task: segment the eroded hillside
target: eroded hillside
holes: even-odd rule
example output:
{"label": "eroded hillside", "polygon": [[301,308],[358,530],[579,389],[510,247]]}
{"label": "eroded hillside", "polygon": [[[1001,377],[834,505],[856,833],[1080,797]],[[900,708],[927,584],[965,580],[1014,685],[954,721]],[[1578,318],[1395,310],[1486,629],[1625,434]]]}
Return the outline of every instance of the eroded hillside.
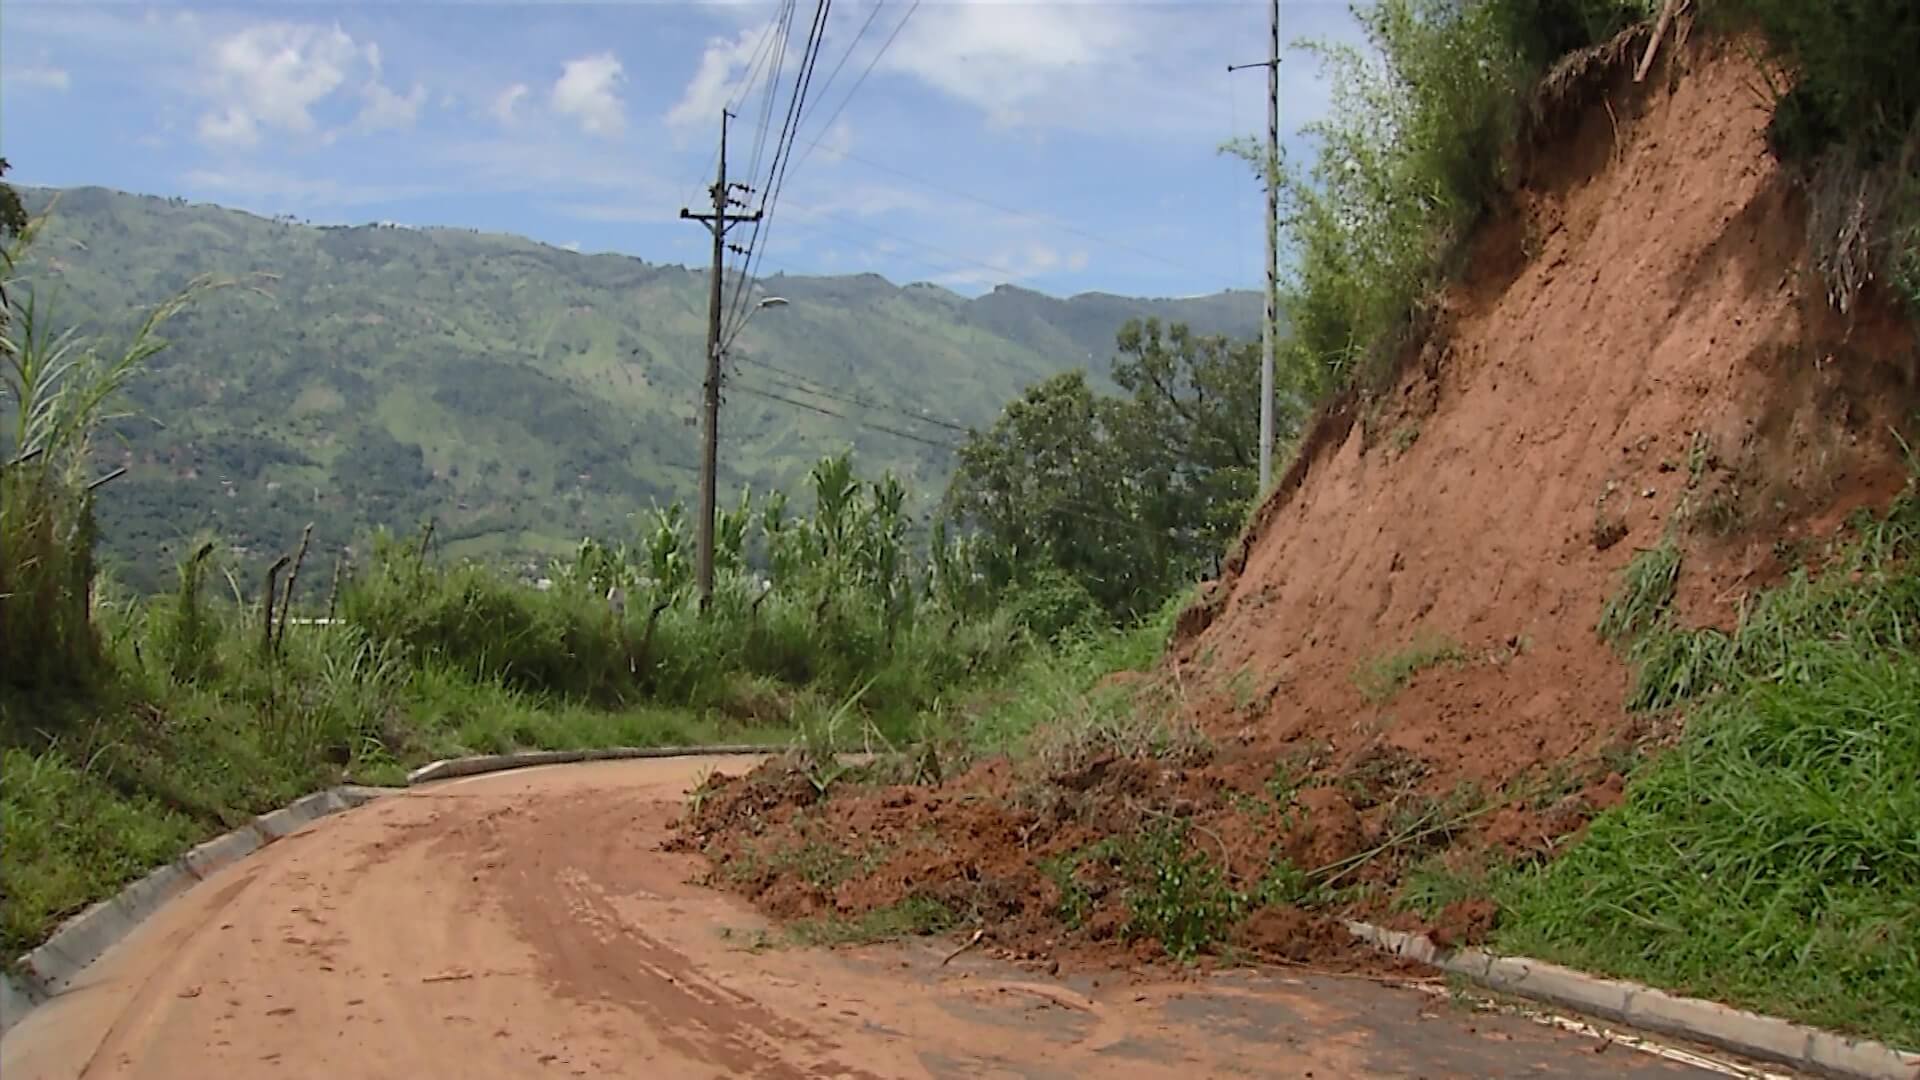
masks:
{"label": "eroded hillside", "polygon": [[1466,781],[1497,785],[1535,768],[1592,758],[1636,733],[1625,708],[1630,671],[1594,630],[1633,555],[1670,537],[1689,553],[1679,607],[1694,622],[1730,625],[1755,590],[1773,582],[1853,509],[1884,504],[1906,480],[1899,441],[1915,405],[1913,342],[1900,318],[1870,294],[1850,318],[1834,312],[1812,263],[1802,194],[1764,144],[1769,115],[1749,53],[1721,43],[1692,49],[1640,88],[1617,66],[1610,94],[1593,101],[1551,152],[1538,153],[1512,210],[1482,233],[1464,281],[1444,297],[1428,334],[1385,395],[1344,400],[1326,413],[1202,606],[1188,614],[1171,667],[1189,682],[1222,688],[1203,713],[1208,730],[1265,749],[1313,742],[1331,748],[1335,763],[1387,749],[1409,756],[1436,790]]}
{"label": "eroded hillside", "polygon": [[[1800,188],[1768,152],[1752,54],[1722,40],[1675,49],[1643,85],[1632,80],[1641,49],[1616,46],[1577,58],[1556,85],[1568,111],[1547,144],[1535,148],[1507,210],[1479,232],[1464,274],[1444,293],[1383,394],[1351,394],[1324,409],[1226,570],[1181,617],[1170,653],[1154,672],[1109,681],[1129,702],[1111,714],[1090,703],[1059,707],[1014,758],[960,754],[960,777],[937,742],[878,784],[836,786],[841,773],[803,760],[709,787],[682,836],[716,858],[716,876],[781,915],[918,929],[970,922],[1014,955],[1075,953],[1194,956],[1222,941],[1291,960],[1352,956],[1338,913],[1401,919],[1407,874],[1549,855],[1623,797],[1624,770],[1678,737],[1675,711],[1629,709],[1633,668],[1597,629],[1630,564],[1679,574],[1671,602],[1660,582],[1648,594],[1685,624],[1727,626],[1795,566],[1813,570],[1851,511],[1884,508],[1909,481],[1901,450],[1917,404],[1913,338],[1888,301],[1869,290],[1847,316],[1837,314],[1814,267]],[[1447,906],[1442,936],[1486,933],[1494,907],[1468,893]]]}

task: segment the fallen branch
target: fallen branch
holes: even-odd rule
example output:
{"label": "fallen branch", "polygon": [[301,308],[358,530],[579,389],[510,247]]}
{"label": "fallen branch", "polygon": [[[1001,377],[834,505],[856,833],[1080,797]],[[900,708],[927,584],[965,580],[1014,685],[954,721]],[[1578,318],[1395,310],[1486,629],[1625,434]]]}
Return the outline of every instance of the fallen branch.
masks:
{"label": "fallen branch", "polygon": [[1657,24],[1646,51],[1635,72],[1634,81],[1637,84],[1644,81],[1653,63],[1659,48],[1675,17],[1686,4],[1687,0],[1667,0],[1664,4]]}
{"label": "fallen branch", "polygon": [[[1325,865],[1310,872],[1307,877],[1323,888],[1331,888],[1334,883],[1384,854],[1442,832],[1451,832],[1505,804],[1490,803],[1450,819],[1428,824],[1426,818],[1373,848]],[[1323,875],[1329,875],[1323,880],[1318,880]]]}
{"label": "fallen branch", "polygon": [[975,930],[969,940],[959,948],[946,956],[941,963],[942,967],[946,966],[953,960],[976,946],[984,939],[984,927]]}

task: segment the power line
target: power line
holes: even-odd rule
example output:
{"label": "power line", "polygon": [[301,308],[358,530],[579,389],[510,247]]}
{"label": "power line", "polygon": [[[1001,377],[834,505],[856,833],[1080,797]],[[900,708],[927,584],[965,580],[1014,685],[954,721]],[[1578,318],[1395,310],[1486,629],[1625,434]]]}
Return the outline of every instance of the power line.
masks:
{"label": "power line", "polygon": [[[747,79],[724,107],[728,111],[736,114],[753,86],[758,80],[760,67],[770,53],[781,19],[777,17],[770,21],[750,59]],[[714,172],[719,151],[717,147],[708,157],[704,166],[688,184],[681,203],[692,203],[702,179]],[[785,7],[790,10],[795,0],[785,0]],[[784,50],[784,37],[781,41]],[[770,112],[770,108],[762,112]]]}
{"label": "power line", "polygon": [[[823,96],[831,90],[834,82],[885,5],[885,0],[876,1],[866,20],[860,27],[821,87],[820,94]],[[811,108],[801,117],[802,126],[814,114]],[[817,108],[817,97],[814,104]],[[806,160],[803,154],[802,163]]]}
{"label": "power line", "polygon": [[762,189],[757,221],[745,249],[745,278],[737,292],[728,321],[731,331],[723,340],[730,342],[744,324],[747,311],[747,302],[756,279],[753,269],[763,230],[770,231],[771,220],[791,159],[794,141],[798,134],[798,122],[818,59],[832,0],[819,0],[788,103],[788,109],[765,185]]}
{"label": "power line", "polygon": [[772,216],[787,175],[787,163],[793,159],[793,140],[801,130],[799,118],[806,103],[806,91],[814,76],[814,65],[820,61],[820,50],[833,0],[820,0],[814,7],[814,18],[806,30],[806,45],[801,52],[801,64],[793,76],[793,92],[787,95],[787,113],[780,126],[780,138],[774,142],[774,159],[766,172],[766,179],[760,188],[760,221],[756,221],[743,252],[745,280],[733,298],[733,305],[728,314],[728,326],[737,329],[737,323],[744,323],[748,297],[753,293],[753,267],[761,233],[772,226]]}
{"label": "power line", "polygon": [[[784,68],[787,44],[790,37],[792,17],[798,0],[785,0],[778,17],[769,26],[769,46],[774,39],[778,41],[777,57],[774,48],[767,48],[767,58],[773,60],[767,69],[764,95],[758,117],[754,147],[747,175],[751,178],[757,178],[764,149],[766,134],[769,129],[774,99],[780,75]],[[758,79],[756,63],[733,106],[737,112],[738,107],[752,91],[752,86]]]}
{"label": "power line", "polygon": [[872,410],[890,412],[915,421],[946,429],[964,435],[971,435],[973,430],[957,424],[917,413],[908,408],[878,402],[852,395],[841,394],[764,374],[761,376],[775,385],[798,393],[809,394],[842,403]]}
{"label": "power line", "polygon": [[933,439],[869,421],[865,421],[818,405],[793,399],[745,384],[735,384],[734,388],[746,393],[848,422],[866,428],[925,445],[951,451],[959,451],[960,445]]}
{"label": "power line", "polygon": [[[802,156],[802,164],[810,157],[812,151],[824,138],[840,115],[919,8],[922,0],[913,0],[912,4],[880,48],[870,60],[854,84],[840,102]],[[879,11],[876,4],[875,15]]]}

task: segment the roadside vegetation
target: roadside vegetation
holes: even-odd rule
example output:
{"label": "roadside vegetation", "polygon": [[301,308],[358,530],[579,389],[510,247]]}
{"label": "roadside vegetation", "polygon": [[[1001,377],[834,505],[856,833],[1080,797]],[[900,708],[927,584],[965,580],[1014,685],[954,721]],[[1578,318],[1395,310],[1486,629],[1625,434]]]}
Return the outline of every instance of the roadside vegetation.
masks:
{"label": "roadside vegetation", "polygon": [[[1265,785],[1214,792],[1178,788],[1176,777],[1215,751],[1183,718],[1178,686],[1120,693],[1104,674],[1129,665],[1047,663],[1052,693],[947,719],[940,761],[829,779],[928,783],[1003,755],[1011,780],[988,770],[974,784],[1004,816],[963,815],[969,831],[1009,830],[1027,856],[1016,866],[967,850],[938,865],[973,887],[957,894],[934,876],[913,877],[900,896],[948,913],[926,925],[989,926],[1007,942],[1148,941],[1175,958],[1235,950],[1268,919],[1310,938],[1313,913],[1394,901],[1426,912],[1473,911],[1496,946],[1910,1045],[1920,1045],[1919,807],[1914,786],[1920,717],[1920,571],[1914,561],[1920,499],[1912,489],[1886,513],[1860,516],[1835,550],[1753,604],[1734,632],[1683,628],[1670,610],[1686,557],[1679,536],[1639,556],[1595,627],[1639,672],[1629,702],[1663,738],[1497,790],[1417,796],[1417,762],[1386,753],[1329,777],[1313,758],[1275,763]],[[1338,91],[1312,164],[1275,163],[1288,203],[1280,379],[1289,431],[1310,430],[1312,411],[1339,394],[1378,392],[1425,327],[1430,301],[1464,263],[1472,233],[1507,197],[1526,153],[1644,51],[1661,4],[1653,0],[1380,0],[1361,11],[1377,53],[1323,49]],[[1847,308],[1871,278],[1916,301],[1916,88],[1914,19],[1903,2],[1871,0],[1838,14],[1771,0],[1695,4],[1711,29],[1754,33],[1775,67],[1773,148],[1808,185],[1813,234],[1847,241],[1817,257],[1835,303]],[[1582,800],[1586,767],[1629,774],[1626,800],[1568,841],[1469,874],[1440,856],[1472,823],[1507,807],[1543,814]],[[787,842],[784,825],[727,826],[726,800],[751,797],[729,781],[708,792],[715,815],[690,833],[726,866]],[[1417,671],[1458,656],[1445,642],[1418,643],[1359,666],[1353,676],[1372,699],[1385,702]],[[1335,806],[1386,814],[1382,844],[1332,855],[1302,845]],[[1042,432],[1093,410],[1065,383],[1002,423]],[[823,888],[798,910],[864,927],[861,901]],[[894,787],[882,798],[854,783],[842,795],[870,819],[891,799],[963,817]],[[1823,217],[1842,188],[1857,196],[1844,228]],[[912,834],[890,835],[902,866],[924,856]],[[1270,166],[1256,142],[1230,146],[1263,173]],[[817,823],[832,809],[805,797],[795,817]]]}
{"label": "roadside vegetation", "polygon": [[[1817,572],[1805,569],[1759,598],[1734,632],[1679,627],[1662,602],[1623,646],[1638,668],[1633,708],[1687,718],[1680,743],[1635,771],[1625,804],[1597,819],[1583,839],[1551,862],[1505,871],[1490,887],[1503,909],[1498,947],[1845,1030],[1864,1031],[1906,1046],[1920,1045],[1920,785],[1920,543],[1920,476],[1916,481],[1886,515],[1862,515]],[[1622,594],[1644,594],[1645,574],[1630,570]]]}
{"label": "roadside vegetation", "polygon": [[[586,539],[538,580],[441,554],[431,525],[413,536],[376,533],[349,549],[314,544],[312,529],[286,536],[264,553],[211,534],[183,543],[166,592],[142,596],[100,570],[95,510],[117,479],[98,450],[173,319],[233,283],[205,278],[153,308],[124,347],[63,329],[35,282],[14,274],[44,220],[11,213],[6,217],[4,441],[0,443],[0,818],[7,838],[0,887],[0,948],[15,956],[71,914],[196,842],[314,789],[345,781],[391,785],[431,758],[517,749],[734,742],[882,749],[912,742],[985,694],[1002,703],[1008,740],[1039,720],[1041,703],[1116,647],[1143,667],[1160,649],[1114,633],[1140,605],[1159,606],[1193,576],[1250,490],[1248,438],[1193,463],[1191,426],[1154,412],[1142,384],[1156,380],[1155,401],[1193,402],[1219,425],[1254,363],[1250,350],[1154,323],[1129,325],[1119,337],[1133,402],[1099,399],[1113,427],[1115,468],[1151,459],[1163,475],[1157,503],[1117,503],[1063,475],[1050,496],[1014,490],[1027,473],[977,471],[931,539],[913,518],[911,493],[892,474],[863,479],[847,453],[818,460],[797,493],[742,494],[717,519],[717,591],[704,609],[693,591],[693,524],[677,504],[637,516],[628,538]],[[1136,541],[1159,530],[1172,540],[1128,553],[1154,575],[1121,583],[1088,535],[1117,528]],[[1022,517],[987,519],[986,506],[1022,499]]]}
{"label": "roadside vegetation", "polygon": [[[1495,946],[1920,1046],[1920,493],[1856,520],[1844,542],[1756,601],[1733,631],[1682,627],[1670,609],[1687,557],[1678,538],[1637,557],[1594,629],[1636,668],[1630,706],[1673,735],[1661,752],[1605,764],[1630,773],[1625,799],[1565,845],[1466,874],[1439,855],[1469,824],[1506,806],[1548,807],[1578,793],[1578,776],[1530,778],[1531,790],[1420,792],[1417,760],[1385,750],[1332,776],[1311,750],[1228,785],[1193,770],[1216,755],[1178,681],[1130,679],[1160,656],[1194,579],[1210,574],[1250,503],[1251,350],[1143,323],[1123,330],[1115,398],[1070,375],[1039,384],[970,441],[925,554],[909,546],[900,484],[860,480],[846,457],[817,464],[801,515],[777,495],[739,501],[721,523],[722,584],[708,612],[690,598],[686,524],[669,508],[629,545],[585,542],[543,590],[430,555],[431,538],[382,538],[323,605],[314,569],[279,612],[339,612],[338,626],[273,628],[273,577],[257,588],[196,547],[171,597],[138,601],[95,586],[83,447],[10,466],[7,528],[44,539],[45,559],[6,563],[5,605],[5,939],[10,948],[200,835],[342,775],[387,781],[430,755],[511,747],[792,737],[795,753],[750,781],[716,779],[697,795],[684,841],[714,854],[720,878],[763,901],[779,882],[804,940],[834,942],[983,925],[1025,941],[1119,941],[1181,960],[1247,946],[1265,924],[1305,937],[1337,909],[1497,900]],[[1238,145],[1257,169],[1278,168],[1289,207],[1281,373],[1284,430],[1299,434],[1329,399],[1379,388],[1424,325],[1430,300],[1462,264],[1471,235],[1509,192],[1518,159],[1597,78],[1639,54],[1656,0],[1379,0],[1362,12],[1378,56],[1324,49],[1339,91],[1307,169]],[[1784,75],[1774,93],[1776,153],[1805,170],[1817,235],[1849,238],[1819,259],[1838,303],[1880,279],[1920,302],[1914,181],[1920,126],[1916,23],[1905,0],[1861,0],[1846,18],[1813,16],[1791,0],[1718,0],[1703,14],[1757,31]],[[1380,655],[1353,676],[1376,703],[1460,649],[1437,639]],[[1852,230],[1821,230],[1829,184],[1854,191]],[[9,363],[36,350],[23,300],[13,298]],[[44,646],[73,654],[20,685],[14,660]],[[834,754],[850,745],[890,752],[855,768]],[[986,796],[941,794],[962,775]],[[1374,840],[1359,841],[1361,812],[1376,816]]]}

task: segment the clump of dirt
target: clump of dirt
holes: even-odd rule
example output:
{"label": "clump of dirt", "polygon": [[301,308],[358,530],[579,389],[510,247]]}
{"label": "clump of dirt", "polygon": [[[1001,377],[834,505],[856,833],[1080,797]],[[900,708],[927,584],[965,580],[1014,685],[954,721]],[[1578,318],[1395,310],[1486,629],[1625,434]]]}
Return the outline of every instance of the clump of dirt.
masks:
{"label": "clump of dirt", "polygon": [[1358,966],[1377,958],[1366,955],[1363,947],[1338,919],[1324,912],[1315,912],[1288,905],[1262,908],[1237,929],[1235,943],[1262,959],[1296,963],[1326,963],[1330,957],[1344,959]]}
{"label": "clump of dirt", "polygon": [[[1253,525],[1182,618],[1161,672],[1132,686],[1143,694],[1171,687],[1214,753],[1180,763],[1093,754],[1056,776],[1000,759],[925,786],[840,784],[827,799],[788,762],[708,786],[681,835],[714,859],[716,876],[779,912],[847,918],[910,901],[935,904],[1013,955],[1180,956],[1237,946],[1294,961],[1352,962],[1332,911],[1378,917],[1407,869],[1430,858],[1452,868],[1549,857],[1622,795],[1621,749],[1661,747],[1675,735],[1625,711],[1630,670],[1594,627],[1636,553],[1671,539],[1685,556],[1673,612],[1696,625],[1731,625],[1749,595],[1784,574],[1790,552],[1833,533],[1853,509],[1886,503],[1906,481],[1898,444],[1888,437],[1918,406],[1910,325],[1870,290],[1845,318],[1833,312],[1808,262],[1803,195],[1765,148],[1766,110],[1754,107],[1755,63],[1737,45],[1696,41],[1671,59],[1666,77],[1637,85],[1617,62],[1609,85],[1592,69],[1555,119],[1556,144],[1528,155],[1519,191],[1485,228],[1462,278],[1439,301],[1390,387],[1347,393],[1324,408]],[[1479,941],[1498,915],[1484,900],[1450,905],[1433,926],[1450,943]],[[1388,692],[1362,693],[1355,671],[1393,671]]]}
{"label": "clump of dirt", "polygon": [[1479,945],[1485,941],[1497,922],[1498,908],[1492,901],[1484,898],[1470,898],[1449,903],[1441,912],[1434,926],[1427,931],[1436,946],[1443,948],[1453,948]]}
{"label": "clump of dirt", "polygon": [[1121,955],[1140,960],[1193,954],[1231,945],[1288,959],[1347,965],[1378,962],[1355,950],[1350,934],[1325,912],[1306,917],[1291,900],[1307,883],[1296,868],[1339,865],[1375,840],[1341,791],[1325,785],[1295,792],[1263,782],[1274,770],[1241,760],[1223,772],[1186,768],[1160,761],[1109,756],[1051,776],[1000,758],[982,762],[945,783],[922,784],[838,782],[823,800],[805,764],[791,757],[769,761],[743,777],[711,777],[694,796],[670,846],[709,855],[712,883],[738,891],[782,919],[855,919],[905,904],[936,905],[947,923],[979,927],[993,946],[1021,958]]}

